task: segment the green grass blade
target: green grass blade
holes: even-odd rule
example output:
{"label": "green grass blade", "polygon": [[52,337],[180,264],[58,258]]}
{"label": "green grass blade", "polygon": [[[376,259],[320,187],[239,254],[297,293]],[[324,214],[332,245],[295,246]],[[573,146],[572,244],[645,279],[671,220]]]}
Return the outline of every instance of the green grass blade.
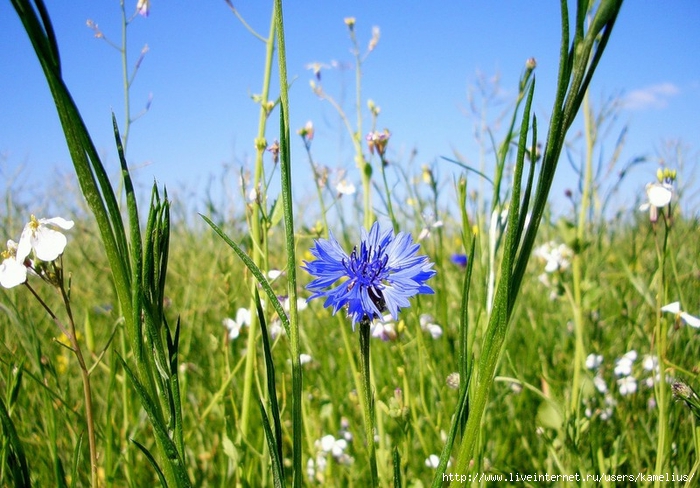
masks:
{"label": "green grass blade", "polygon": [[293,435],[292,446],[293,485],[300,488],[303,475],[302,466],[302,405],[301,401],[302,387],[302,375],[300,359],[299,332],[297,318],[297,291],[295,241],[291,176],[292,172],[290,142],[289,102],[285,36],[282,5],[282,0],[274,0],[274,18],[278,47],[278,62],[280,82],[280,164],[281,188],[283,201],[287,260],[288,293],[290,306],[289,317],[290,324],[288,330],[290,341],[292,368],[292,429]]}
{"label": "green grass blade", "polygon": [[[277,397],[275,374],[275,370],[264,314],[259,295],[256,289],[255,294],[256,310],[260,325],[262,338],[266,370],[267,386],[267,391],[270,404],[270,410],[274,425],[274,434],[276,455],[278,459],[282,459],[282,432],[279,407]],[[283,477],[284,475],[284,467],[279,466]]]}
{"label": "green grass blade", "polygon": [[273,483],[275,488],[281,488],[285,486],[283,469],[282,468],[282,462],[277,449],[277,441],[271,429],[268,417],[263,404],[259,399],[258,403],[262,419],[262,424],[271,458],[271,463],[273,478]]}
{"label": "green grass blade", "polygon": [[156,460],[147,448],[140,443],[134,439],[129,440],[144,454],[156,473],[158,477],[162,487],[169,488],[165,477],[161,469]]}
{"label": "green grass blade", "polygon": [[0,423],[2,426],[2,435],[6,442],[8,447],[6,464],[10,469],[13,484],[16,488],[27,487],[31,487],[31,481],[29,467],[22,444],[20,440],[13,422],[9,414],[3,399],[0,397]]}

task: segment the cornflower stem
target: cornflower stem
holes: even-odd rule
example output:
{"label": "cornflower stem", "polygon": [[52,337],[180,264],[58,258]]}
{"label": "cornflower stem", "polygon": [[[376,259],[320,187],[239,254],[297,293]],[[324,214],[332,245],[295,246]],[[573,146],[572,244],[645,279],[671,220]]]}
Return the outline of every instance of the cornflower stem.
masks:
{"label": "cornflower stem", "polygon": [[362,379],[363,401],[363,406],[365,425],[365,431],[371,478],[371,486],[374,487],[378,486],[378,478],[375,447],[374,442],[374,406],[370,374],[370,319],[364,318],[359,325],[360,363],[360,367]]}
{"label": "cornflower stem", "polygon": [[[666,355],[667,343],[666,339],[668,331],[667,322],[662,318],[660,309],[665,300],[665,265],[669,232],[668,223],[664,217],[664,226],[663,245],[660,247],[656,232],[656,223],[654,223],[655,242],[657,255],[658,268],[657,291],[657,306],[655,312],[655,327],[654,338],[656,342],[656,352],[659,368],[663,364]],[[666,462],[667,442],[666,438],[669,413],[668,408],[668,394],[664,377],[664,372],[660,370],[660,380],[654,382],[654,386],[658,412],[657,454],[655,466],[655,474],[660,476],[664,471]],[[658,476],[653,486],[657,487],[661,486]]]}
{"label": "cornflower stem", "polygon": [[[275,20],[273,14],[271,21],[269,35],[266,41],[266,53],[262,94],[261,96],[258,129],[256,140],[256,155],[253,186],[258,192],[259,202],[253,203],[250,221],[250,228],[253,245],[253,261],[261,269],[265,268],[263,262],[265,258],[263,251],[265,237],[261,227],[259,206],[265,201],[263,183],[264,178],[263,155],[266,147],[265,136],[268,114],[267,104],[274,56],[275,36]],[[251,401],[257,352],[255,345],[255,340],[258,334],[259,326],[256,314],[252,314],[248,332],[248,345],[244,377],[243,396],[241,407],[241,434],[244,438],[248,433],[251,410]],[[251,277],[251,299],[249,310],[255,310],[254,294],[257,283],[255,277]]]}
{"label": "cornflower stem", "polygon": [[90,381],[90,374],[85,362],[77,337],[75,325],[70,304],[70,299],[66,291],[64,286],[62,269],[54,263],[53,267],[56,274],[56,282],[53,283],[58,289],[61,295],[69,321],[68,328],[65,326],[46,303],[31,286],[27,281],[26,286],[43,307],[60,330],[69,341],[70,345],[70,349],[75,355],[78,361],[80,367],[83,386],[86,420],[88,435],[90,455],[91,473],[91,487],[96,488],[99,486],[98,475],[97,452],[94,423],[91,388]]}

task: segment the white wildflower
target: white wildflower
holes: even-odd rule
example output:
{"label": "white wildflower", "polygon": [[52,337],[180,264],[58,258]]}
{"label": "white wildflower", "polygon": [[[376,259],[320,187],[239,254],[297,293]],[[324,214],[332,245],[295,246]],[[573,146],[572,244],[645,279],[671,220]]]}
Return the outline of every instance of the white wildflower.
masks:
{"label": "white wildflower", "polygon": [[636,392],[637,388],[637,383],[636,379],[632,376],[625,376],[617,380],[618,388],[621,395],[624,396]]}
{"label": "white wildflower", "polygon": [[427,459],[426,457],[425,464],[426,466],[433,469],[437,469],[439,465],[440,457],[435,454],[431,454]]}
{"label": "white wildflower", "polygon": [[603,361],[603,356],[598,354],[591,353],[587,357],[585,363],[588,370],[594,370],[599,368]]}
{"label": "white wildflower", "polygon": [[345,179],[343,179],[337,183],[335,188],[339,195],[351,195],[356,192],[356,188],[353,183],[349,182]]}
{"label": "white wildflower", "polygon": [[605,394],[608,390],[607,385],[605,381],[601,376],[597,375],[596,375],[593,380],[594,385],[599,392]]}
{"label": "white wildflower", "polygon": [[440,325],[434,323],[434,319],[431,315],[427,314],[421,314],[420,319],[420,325],[422,330],[427,332],[431,335],[433,339],[437,339],[441,337],[443,333],[442,329]]}
{"label": "white wildflower", "polygon": [[30,253],[32,249],[37,259],[47,262],[53,261],[59,257],[64,251],[67,241],[66,237],[60,232],[56,231],[51,227],[58,227],[65,230],[71,229],[74,225],[73,221],[68,220],[58,217],[47,219],[38,219],[32,214],[29,222],[24,228],[17,246],[16,255],[18,260],[24,260]]}
{"label": "white wildflower", "polygon": [[637,357],[636,351],[632,350],[624,355],[616,361],[616,365],[614,369],[614,374],[617,376],[629,376],[632,371],[632,366]]}
{"label": "white wildflower", "polygon": [[229,333],[229,337],[231,340],[235,339],[239,336],[241,328],[246,325],[250,325],[251,319],[251,314],[249,310],[244,308],[239,308],[236,314],[236,319],[226,318],[222,319],[222,324],[228,329]]}
{"label": "white wildflower", "polygon": [[7,250],[0,253],[2,260],[0,264],[0,284],[5,288],[12,288],[25,282],[27,278],[27,268],[24,264],[24,258],[19,258],[17,254],[17,249],[18,245],[12,240],[7,240]]}

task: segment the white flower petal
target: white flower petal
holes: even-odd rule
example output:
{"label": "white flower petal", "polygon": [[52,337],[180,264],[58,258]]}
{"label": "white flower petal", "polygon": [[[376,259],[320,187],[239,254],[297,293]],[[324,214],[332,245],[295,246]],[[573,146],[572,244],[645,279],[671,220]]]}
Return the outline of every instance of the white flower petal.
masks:
{"label": "white flower petal", "polygon": [[427,328],[428,331],[431,335],[433,339],[439,339],[442,335],[443,332],[441,327],[439,325],[435,324],[429,324]]}
{"label": "white flower petal", "polygon": [[646,190],[648,199],[650,204],[658,208],[664,207],[670,203],[673,193],[672,188],[666,185],[655,183],[647,185]]}
{"label": "white flower petal", "polygon": [[[24,261],[29,255],[31,251],[32,247],[32,228],[28,225],[26,225],[23,230],[16,248],[16,255],[18,261]],[[9,246],[10,241],[8,241],[8,250]]]}
{"label": "white flower petal", "polygon": [[69,230],[74,226],[74,222],[72,220],[68,220],[61,217],[53,217],[55,218],[43,219],[38,219],[39,224],[44,225],[54,225],[61,228],[65,230]]}
{"label": "white flower petal", "polygon": [[53,261],[59,257],[63,252],[67,243],[66,237],[60,232],[41,226],[33,233],[32,239],[30,240],[36,256],[39,260],[48,262]]}
{"label": "white flower petal", "polygon": [[661,311],[676,314],[680,313],[680,302],[676,301],[676,302],[671,303],[664,306],[660,309]]}
{"label": "white flower petal", "polygon": [[599,392],[605,394],[608,390],[607,385],[602,377],[596,375],[593,380],[594,385]]}
{"label": "white flower petal", "polygon": [[425,461],[425,465],[430,468],[436,469],[439,465],[439,460],[440,460],[438,456],[434,454],[431,454]]}
{"label": "white flower petal", "polygon": [[12,288],[25,282],[27,278],[27,269],[23,264],[13,257],[11,257],[3,260],[0,264],[0,284],[5,288]]}
{"label": "white flower petal", "polygon": [[251,313],[248,309],[242,307],[237,310],[236,317],[236,321],[239,325],[240,328],[244,325],[250,325],[251,319]]}
{"label": "white flower petal", "polygon": [[686,324],[694,328],[700,328],[700,319],[685,312],[680,312],[680,316]]}
{"label": "white flower petal", "polygon": [[321,437],[320,443],[321,449],[325,452],[330,452],[333,448],[336,441],[333,435],[327,435],[322,438]]}
{"label": "white flower petal", "polygon": [[229,333],[229,339],[233,340],[239,337],[241,327],[239,323],[230,318],[224,318],[221,323],[228,329]]}
{"label": "white flower petal", "polygon": [[346,181],[348,180],[342,179],[336,186],[336,190],[339,194],[344,195],[351,195],[356,192],[356,188],[353,183]]}

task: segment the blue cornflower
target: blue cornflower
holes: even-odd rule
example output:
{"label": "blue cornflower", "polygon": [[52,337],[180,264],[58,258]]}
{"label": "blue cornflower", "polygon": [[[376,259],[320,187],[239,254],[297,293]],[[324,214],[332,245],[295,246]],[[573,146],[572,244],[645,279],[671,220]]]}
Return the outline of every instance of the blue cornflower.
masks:
{"label": "blue cornflower", "polygon": [[467,267],[468,261],[468,256],[464,254],[454,254],[450,256],[450,261],[454,264],[463,268]]}
{"label": "blue cornflower", "polygon": [[[316,278],[306,286],[313,293],[308,300],[326,296],[325,307],[333,307],[334,314],[340,309],[347,306],[347,315],[352,318],[353,327],[358,321],[371,320],[382,317],[383,312],[387,310],[396,321],[400,308],[409,306],[409,298],[419,293],[432,294],[433,290],[424,283],[436,274],[426,255],[415,255],[420,245],[414,242],[409,234],[401,232],[394,236],[393,230],[382,231],[376,221],[368,233],[362,228],[361,245],[354,248],[349,257],[331,233],[328,240],[322,239],[316,240],[310,251],[316,259],[310,262],[305,262],[302,268]],[[339,284],[333,288],[327,289],[340,280]]]}

